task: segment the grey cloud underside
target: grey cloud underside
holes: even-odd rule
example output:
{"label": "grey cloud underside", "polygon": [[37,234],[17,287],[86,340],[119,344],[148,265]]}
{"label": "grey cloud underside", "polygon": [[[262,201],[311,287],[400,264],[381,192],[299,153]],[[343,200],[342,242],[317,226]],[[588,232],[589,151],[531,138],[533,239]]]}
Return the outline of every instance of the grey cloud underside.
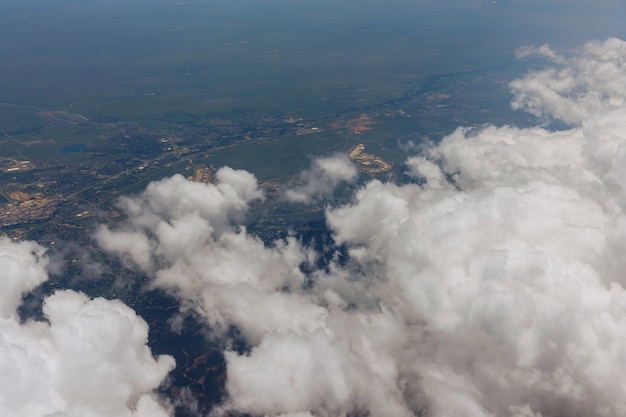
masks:
{"label": "grey cloud underside", "polygon": [[342,416],[355,411],[374,416],[553,417],[626,416],[625,385],[626,335],[625,251],[626,109],[623,105],[626,49],[624,41],[612,39],[585,45],[575,56],[560,56],[545,46],[533,52],[551,59],[556,67],[532,73],[512,83],[516,106],[572,124],[570,129],[556,132],[542,128],[486,127],[477,132],[461,128],[406,164],[419,182],[404,185],[372,181],[356,192],[354,204],[328,210],[325,217],[337,243],[349,247],[349,261],[304,275],[299,265],[313,262],[318,255],[292,238],[266,245],[237,224],[249,202],[262,196],[253,177],[247,172],[221,169],[217,186],[193,184],[177,177],[152,184],[144,194],[123,200],[130,220],[122,229],[100,229],[97,238],[104,249],[125,254],[131,262],[153,276],[155,286],[167,289],[200,314],[215,331],[235,324],[253,348],[248,355],[226,352],[228,397],[214,414],[236,411],[258,415],[311,416]]}

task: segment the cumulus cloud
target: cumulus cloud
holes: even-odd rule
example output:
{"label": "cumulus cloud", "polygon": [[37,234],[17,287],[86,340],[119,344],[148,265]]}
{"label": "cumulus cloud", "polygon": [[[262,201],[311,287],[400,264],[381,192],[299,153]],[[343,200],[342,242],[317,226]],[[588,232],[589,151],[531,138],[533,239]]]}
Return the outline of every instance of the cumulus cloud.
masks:
{"label": "cumulus cloud", "polygon": [[17,308],[21,302],[21,297],[23,293],[32,289],[47,279],[47,273],[48,259],[44,255],[46,249],[33,242],[24,242],[13,244],[7,237],[0,237],[0,265],[2,265],[2,280],[3,288],[0,294],[0,318],[9,318],[15,315]]}
{"label": "cumulus cloud", "polygon": [[[419,379],[433,415],[513,415],[526,407],[539,415],[621,415],[626,405],[618,387],[626,381],[626,375],[617,365],[626,351],[622,335],[626,324],[624,282],[613,247],[623,247],[623,237],[618,230],[625,217],[620,202],[623,191],[607,173],[613,170],[593,163],[583,153],[591,146],[581,128],[559,133],[542,130],[489,127],[468,137],[463,129],[446,138],[425,157],[414,158],[409,163],[428,180],[423,186],[398,186],[373,182],[357,194],[357,204],[327,214],[339,242],[349,243],[362,265],[377,265],[379,277],[368,290],[403,323],[422,323],[421,331],[409,332],[414,348],[409,361],[402,362],[408,379]],[[600,131],[595,132],[600,138],[608,138]],[[440,180],[448,175],[452,182]]]}
{"label": "cumulus cloud", "polygon": [[358,172],[355,166],[346,155],[341,154],[337,154],[332,156],[318,158],[313,161],[313,166],[310,170],[305,171],[301,174],[304,184],[300,186],[289,189],[285,192],[285,198],[289,201],[308,204],[317,199],[331,196],[338,185],[342,183],[350,183],[355,181],[358,176]]}
{"label": "cumulus cloud", "polygon": [[517,58],[521,59],[536,56],[547,58],[554,62],[563,64],[567,63],[565,57],[559,54],[552,50],[548,44],[544,44],[543,46],[537,47],[526,46],[518,48],[518,49],[515,53]]}
{"label": "cumulus cloud", "polygon": [[[179,176],[151,184],[145,192],[137,196],[124,198],[120,204],[130,218],[126,225],[114,230],[101,227],[96,234],[96,239],[105,250],[130,257],[134,264],[155,277],[154,285],[172,290],[187,303],[186,307],[197,309],[206,317],[214,328],[225,328],[235,323],[248,338],[255,340],[268,331],[279,329],[307,332],[315,327],[315,321],[326,313],[323,308],[308,303],[302,295],[289,292],[289,288],[302,286],[305,278],[299,267],[304,262],[308,262],[309,254],[293,237],[269,247],[238,225],[250,202],[263,196],[254,177],[246,172],[223,168],[217,173],[218,185],[193,183]],[[132,245],[137,251],[126,251]]]}
{"label": "cumulus cloud", "polygon": [[231,224],[241,221],[245,215],[249,202],[264,197],[263,192],[259,188],[255,177],[247,172],[224,167],[216,173],[217,185],[191,182],[178,175],[150,184],[140,196],[124,197],[119,200],[118,204],[128,217],[128,228],[113,233],[103,225],[95,235],[97,241],[105,250],[119,255],[144,271],[151,271],[159,259],[171,259],[202,246],[207,239],[211,239],[229,228]]}
{"label": "cumulus cloud", "polygon": [[579,125],[590,118],[595,112],[623,107],[626,94],[626,42],[616,38],[612,38],[603,42],[597,41],[586,43],[584,47],[571,56],[565,57],[555,53],[547,44],[535,49],[523,48],[517,54],[522,57],[536,55],[551,59],[555,65],[543,70],[531,72],[521,79],[513,81],[510,86],[515,97],[512,104],[514,109],[524,109],[539,117],[544,116],[553,117],[571,125]]}
{"label": "cumulus cloud", "polygon": [[[355,193],[354,204],[327,210],[326,219],[337,244],[348,248],[348,260],[310,271],[317,254],[291,238],[268,245],[251,235],[238,223],[247,203],[260,195],[254,181],[241,172],[229,171],[245,185],[228,194],[219,186],[205,186],[212,199],[161,198],[170,187],[169,179],[152,185],[146,193],[124,201],[130,222],[116,230],[101,229],[98,238],[103,247],[116,253],[116,239],[133,234],[145,244],[147,256],[130,256],[153,276],[155,285],[169,290],[205,318],[212,328],[238,327],[250,345],[249,353],[226,352],[228,397],[215,413],[239,412],[275,416],[343,416],[347,415],[513,417],[619,417],[625,415],[626,357],[626,210],[626,109],[623,105],[624,88],[611,89],[603,83],[603,74],[624,77],[623,41],[590,42],[575,56],[558,55],[545,47],[540,53],[561,67],[533,73],[512,83],[517,107],[573,123],[569,130],[486,126],[480,130],[460,128],[406,163],[417,183],[399,184],[371,181]],[[175,189],[183,194],[189,185],[179,178]],[[220,207],[206,208],[211,201],[221,201]]]}
{"label": "cumulus cloud", "polygon": [[9,417],[34,416],[82,416],[135,416],[170,416],[169,408],[161,404],[152,393],[162,382],[173,365],[173,359],[165,355],[155,359],[146,345],[148,332],[147,324],[121,302],[101,299],[89,300],[85,295],[70,291],[60,291],[46,299],[43,308],[47,322],[30,321],[21,324],[16,310],[24,293],[47,279],[45,249],[32,242],[15,243],[0,237],[0,266],[3,289],[0,295],[0,415]]}

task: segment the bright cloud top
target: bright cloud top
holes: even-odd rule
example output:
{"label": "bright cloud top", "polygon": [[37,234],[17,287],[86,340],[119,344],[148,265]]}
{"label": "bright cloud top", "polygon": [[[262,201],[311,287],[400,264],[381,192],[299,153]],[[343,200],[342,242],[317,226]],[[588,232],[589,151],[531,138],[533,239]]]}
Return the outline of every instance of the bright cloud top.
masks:
{"label": "bright cloud top", "polygon": [[313,161],[313,167],[309,170],[302,173],[303,185],[290,189],[285,192],[285,198],[290,201],[301,203],[310,203],[316,199],[330,197],[333,193],[338,185],[342,183],[352,183],[358,178],[358,172],[355,166],[346,155],[337,154],[333,156],[318,158]]}
{"label": "bright cloud top", "polygon": [[[125,200],[130,222],[120,230],[101,229],[97,237],[104,248],[121,253],[124,240],[131,236],[143,250],[130,258],[154,276],[155,285],[166,288],[199,313],[216,329],[237,325],[252,347],[248,355],[226,352],[228,398],[219,410],[278,416],[342,416],[351,413],[392,416],[547,417],[626,416],[626,372],[622,366],[626,358],[626,210],[626,113],[620,88],[608,89],[602,81],[604,73],[623,79],[626,69],[620,62],[625,50],[621,41],[614,39],[587,44],[575,57],[560,56],[545,47],[542,53],[561,67],[532,73],[512,83],[517,105],[573,123],[577,127],[557,132],[541,128],[487,127],[477,131],[461,128],[406,164],[420,183],[401,185],[371,181],[357,192],[353,204],[327,211],[327,221],[337,243],[348,246],[349,261],[304,274],[299,266],[306,264],[310,270],[317,255],[291,238],[268,246],[236,225],[247,202],[259,196],[255,181],[247,173],[233,171],[217,185],[203,185],[196,195],[213,195],[212,199],[184,197],[194,186],[179,179],[156,182],[144,194]],[[176,181],[180,198],[161,198],[171,181]],[[229,187],[231,180],[246,187]]]}
{"label": "bright cloud top", "polygon": [[571,56],[565,57],[556,53],[547,45],[537,48],[523,48],[517,54],[522,57],[536,55],[548,58],[556,65],[540,71],[531,72],[523,78],[515,81],[510,85],[515,97],[512,104],[514,109],[524,109],[539,117],[544,116],[553,117],[571,125],[579,125],[587,120],[596,112],[623,107],[626,96],[626,42],[615,38],[602,42],[589,42],[579,51]]}
{"label": "bright cloud top", "polygon": [[47,322],[20,322],[16,310],[24,293],[47,279],[46,267],[47,263],[43,248],[32,242],[14,243],[5,238],[0,238],[0,268],[3,287],[9,290],[0,292],[0,415],[8,417],[37,416],[71,417],[98,416],[158,417],[170,415],[169,410],[160,404],[152,394],[174,365],[172,357],[162,356],[155,360],[146,344],[148,331],[146,323],[121,302],[101,299],[90,300],[84,295],[70,291],[60,291],[46,299],[43,309]]}
{"label": "bright cloud top", "polygon": [[[258,187],[256,179],[252,174],[225,167],[220,169],[216,175],[218,185],[191,182],[178,175],[150,184],[140,196],[132,198],[128,197],[120,199],[119,205],[129,218],[129,222],[132,226],[128,231],[112,234],[106,227],[101,227],[96,235],[98,242],[108,251],[119,254],[128,259],[145,271],[151,270],[158,259],[166,259],[184,255],[186,251],[195,247],[201,247],[205,241],[229,228],[231,223],[236,223],[243,219],[249,202],[263,198],[263,193]],[[156,244],[150,241],[153,236],[156,240]]]}
{"label": "bright cloud top", "polygon": [[[280,290],[284,288],[301,288],[305,277],[298,266],[307,260],[307,252],[293,239],[276,243],[275,247],[267,248],[261,240],[248,234],[245,229],[237,227],[237,219],[241,219],[249,202],[263,196],[254,177],[247,172],[223,168],[217,172],[217,185],[190,182],[179,176],[151,184],[145,192],[138,196],[124,199],[121,205],[130,217],[126,227],[114,231],[103,227],[96,233],[96,238],[103,248],[129,257],[135,265],[156,277],[155,284],[172,290],[207,318],[215,329],[235,323],[250,338],[254,340],[266,332],[276,329],[298,329],[306,333],[316,327],[316,317],[325,313],[324,309],[306,302],[300,295]],[[257,317],[258,321],[250,321],[251,317]]]}

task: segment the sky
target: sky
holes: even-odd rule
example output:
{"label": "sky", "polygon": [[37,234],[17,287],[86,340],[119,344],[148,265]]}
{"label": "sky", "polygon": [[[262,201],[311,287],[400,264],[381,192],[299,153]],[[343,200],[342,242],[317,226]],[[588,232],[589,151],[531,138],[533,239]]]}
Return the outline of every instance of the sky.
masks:
{"label": "sky", "polygon": [[[118,204],[129,220],[117,225],[100,225],[92,236],[101,249],[150,279],[147,287],[161,289],[180,301],[180,318],[191,312],[201,319],[209,337],[226,338],[234,326],[251,349],[241,353],[225,344],[226,394],[208,415],[224,416],[236,413],[291,417],[364,415],[450,417],[619,417],[625,415],[626,360],[626,264],[626,42],[615,37],[571,38],[560,48],[541,42],[517,45],[517,56],[529,65],[523,76],[510,80],[511,106],[537,116],[537,126],[487,125],[477,128],[460,126],[452,133],[431,143],[416,144],[404,162],[410,181],[400,183],[375,179],[359,185],[353,163],[340,155],[320,155],[301,175],[301,184],[285,191],[284,199],[299,202],[323,201],[338,185],[353,184],[352,202],[326,208],[324,217],[335,242],[321,252],[292,236],[267,243],[247,231],[244,218],[252,203],[266,198],[253,173],[222,166],[215,184],[193,183],[178,175],[152,182],[142,193],[120,197]],[[34,242],[16,242],[0,237],[0,272],[4,290],[0,294],[0,416],[173,416],[175,404],[156,392],[175,365],[171,355],[154,356],[147,345],[148,325],[131,308],[116,300],[92,299],[71,290],[59,290],[44,299],[44,320],[21,320],[17,311],[23,295],[48,279],[51,265],[45,248]],[[582,1],[566,7],[587,11],[594,9]],[[599,26],[580,29],[581,36],[600,30]],[[317,260],[329,254],[331,261],[321,269]],[[549,121],[559,121],[565,128],[551,130]]]}

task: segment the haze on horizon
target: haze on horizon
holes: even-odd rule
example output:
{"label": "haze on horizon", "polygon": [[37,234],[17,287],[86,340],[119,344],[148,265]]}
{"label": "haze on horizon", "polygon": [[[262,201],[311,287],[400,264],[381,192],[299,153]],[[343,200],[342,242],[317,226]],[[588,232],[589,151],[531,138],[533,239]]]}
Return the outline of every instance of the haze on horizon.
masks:
{"label": "haze on horizon", "polygon": [[558,49],[574,48],[587,40],[622,36],[624,5],[616,1],[587,2],[491,1],[461,1],[447,2],[395,0],[389,2],[371,1],[238,0],[150,1],[89,1],[61,0],[53,2],[6,0],[0,6],[0,28],[7,36],[0,38],[0,53],[3,57],[0,85],[3,101],[24,105],[65,107],[80,100],[96,104],[98,100],[155,90],[173,94],[182,90],[199,107],[197,95],[262,94],[269,97],[261,103],[243,103],[277,110],[289,105],[304,107],[319,83],[336,88],[347,83],[371,90],[380,84],[385,86],[375,97],[385,97],[384,88],[401,77],[413,74],[420,76],[478,70],[514,62],[513,51],[520,46],[549,44]]}

